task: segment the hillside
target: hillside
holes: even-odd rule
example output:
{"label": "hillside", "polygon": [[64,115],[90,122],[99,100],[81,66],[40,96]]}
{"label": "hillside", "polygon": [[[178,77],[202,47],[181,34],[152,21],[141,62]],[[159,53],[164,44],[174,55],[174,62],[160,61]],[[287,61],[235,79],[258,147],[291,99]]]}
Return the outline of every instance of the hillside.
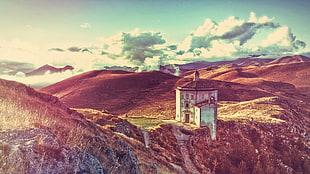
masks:
{"label": "hillside", "polygon": [[[175,88],[192,80],[192,78],[187,78],[181,79],[178,77],[157,71],[137,73],[132,73],[124,71],[91,71],[68,79],[50,86],[41,89],[39,90],[56,96],[62,101],[70,107],[75,108],[90,108],[98,110],[102,110],[117,114],[123,114],[148,117],[155,117],[165,119],[173,119],[175,112]],[[218,88],[220,93],[219,97],[221,101],[244,101],[264,97],[271,96],[271,94],[256,88],[250,88],[246,85],[236,83],[213,80],[209,80],[209,87]]]}
{"label": "hillside", "polygon": [[76,108],[89,108],[107,111],[111,113],[123,114],[132,109],[138,106],[148,104],[155,100],[159,99],[164,102],[173,100],[173,95],[169,94],[173,92],[174,84],[179,78],[175,76],[156,71],[137,73],[133,73],[117,70],[99,70],[85,73],[65,80],[50,86],[41,89],[39,90],[56,96],[68,106]]}
{"label": "hillside", "polygon": [[285,63],[283,64],[292,63],[307,62],[309,62],[310,60],[310,58],[302,55],[296,55],[292,56],[288,56],[279,58],[267,63],[268,64],[280,64]]}
{"label": "hillside", "polygon": [[[156,173],[155,171],[162,173],[176,173],[176,169],[164,159],[155,155],[150,155],[144,144],[142,133],[139,129],[125,120],[118,118],[113,118],[109,126],[104,127],[93,123],[86,120],[84,116],[73,110],[70,110],[55,97],[46,94],[40,93],[31,88],[19,83],[0,79],[0,114],[1,118],[0,127],[0,173],[129,173]],[[129,134],[125,130],[132,130]],[[107,114],[106,118],[110,118]]]}
{"label": "hillside", "polygon": [[[308,104],[285,96],[261,97],[244,101],[220,101],[219,118],[217,129],[217,140],[211,141],[208,128],[199,128],[173,121],[152,119],[147,120],[141,117],[121,117],[91,109],[82,109],[70,110],[55,97],[38,92],[22,84],[8,81],[0,80],[0,89],[1,106],[0,114],[2,118],[0,135],[1,139],[0,146],[0,173],[113,173],[131,173],[135,174],[142,173],[148,174],[153,173],[217,173],[221,174],[238,173],[310,173],[310,149],[307,143],[309,139],[310,111]],[[97,74],[108,72],[97,71]],[[223,82],[217,81],[218,85]],[[184,83],[179,80],[177,83]],[[118,72],[126,74],[130,73]]]}
{"label": "hillside", "polygon": [[[310,80],[308,80],[310,77],[310,62],[300,62],[296,63],[290,63],[276,64],[266,65],[258,67],[254,66],[246,67],[230,67],[210,68],[200,69],[199,71],[202,77],[203,78],[210,79],[227,81],[239,83],[249,85],[258,85],[266,82],[267,81],[275,83],[286,83],[294,85],[297,89],[306,88],[310,86]],[[191,72],[189,72],[186,74],[188,78]]]}

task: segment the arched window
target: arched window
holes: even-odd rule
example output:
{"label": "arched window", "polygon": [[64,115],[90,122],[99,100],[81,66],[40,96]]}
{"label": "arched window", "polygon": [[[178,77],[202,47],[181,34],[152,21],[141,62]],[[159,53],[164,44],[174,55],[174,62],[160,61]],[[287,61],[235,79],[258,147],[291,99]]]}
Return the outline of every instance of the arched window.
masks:
{"label": "arched window", "polygon": [[211,96],[209,100],[210,105],[211,104],[215,104],[216,101],[214,96]]}
{"label": "arched window", "polygon": [[185,108],[189,108],[190,106],[191,105],[187,102],[185,102]]}

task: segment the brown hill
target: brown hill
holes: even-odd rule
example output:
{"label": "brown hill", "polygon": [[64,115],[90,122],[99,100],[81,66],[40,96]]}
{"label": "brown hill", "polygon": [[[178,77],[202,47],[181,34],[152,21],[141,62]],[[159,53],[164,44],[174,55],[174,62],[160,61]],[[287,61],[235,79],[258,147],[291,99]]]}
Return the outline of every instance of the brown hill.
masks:
{"label": "brown hill", "polygon": [[237,68],[223,67],[216,69],[201,69],[199,72],[203,78],[220,80],[227,81],[235,82],[239,82],[243,84],[248,84],[265,81],[280,82],[293,84],[296,88],[303,87],[309,87],[310,85],[310,70],[310,62],[302,62],[298,63],[282,64],[269,65],[258,67],[241,67]]}
{"label": "brown hill", "polygon": [[[178,77],[168,74],[156,71],[151,72],[133,73],[122,71],[103,71],[91,71],[68,79],[50,86],[40,89],[40,91],[54,95],[69,106],[75,108],[90,108],[100,110],[104,110],[112,113],[151,117],[159,117],[163,119],[170,119],[174,117],[175,111],[175,88],[186,83],[190,82],[192,78],[181,79]],[[213,80],[208,80],[209,87],[218,88],[220,94],[219,99],[222,101],[241,101],[250,100],[262,97],[270,96],[272,95],[259,89],[236,83]]]}
{"label": "brown hill", "polygon": [[302,55],[295,55],[293,56],[288,56],[279,58],[265,64],[268,64],[266,65],[271,64],[280,64],[285,63],[283,64],[292,63],[306,62],[310,61],[310,58]]}
{"label": "brown hill", "polygon": [[68,106],[78,108],[89,108],[108,111],[114,113],[122,114],[138,106],[147,104],[157,99],[161,99],[163,101],[171,100],[171,95],[165,95],[173,90],[175,81],[179,79],[178,77],[160,72],[156,71],[149,72],[133,73],[118,70],[112,71],[99,70],[85,73],[68,79],[50,86],[41,89],[40,91],[46,92],[54,95],[60,98],[60,100],[67,104]]}
{"label": "brown hill", "polygon": [[[0,136],[0,173],[121,173],[215,173],[224,174],[237,173],[310,173],[310,149],[308,145],[310,123],[309,119],[310,111],[309,105],[302,98],[298,99],[281,95],[270,97],[250,96],[263,89],[247,85],[242,85],[237,83],[209,80],[211,86],[216,84],[223,93],[222,98],[236,97],[229,101],[219,101],[219,120],[217,126],[217,140],[211,140],[208,128],[199,128],[185,124],[154,119],[137,117],[119,117],[90,109],[78,109],[84,116],[66,108],[56,97],[40,93],[24,85],[14,82],[0,80],[0,114],[2,118]],[[152,89],[162,91],[163,86],[177,86],[187,82],[192,79],[181,79],[157,72],[143,73],[129,73],[121,71],[93,71],[73,78],[75,83],[97,84],[89,82],[95,79],[100,80],[104,75],[108,79],[114,77],[124,79],[130,78],[142,80],[139,76],[149,77],[153,85],[144,82],[136,86],[142,91]],[[65,92],[67,88],[72,86],[68,80],[66,88],[61,87],[61,83],[57,84],[58,90]],[[135,83],[126,82],[123,86],[133,91]],[[174,92],[163,93],[168,99],[160,97],[157,98],[170,101],[168,93],[174,97]],[[115,87],[116,82],[110,86],[103,80],[101,82],[105,88]],[[159,76],[161,80],[157,86],[151,79]],[[142,130],[123,119],[133,120]],[[266,89],[262,96],[266,94],[270,95]],[[118,87],[117,92],[124,88]],[[244,101],[245,97],[252,97],[253,99],[248,98]]]}

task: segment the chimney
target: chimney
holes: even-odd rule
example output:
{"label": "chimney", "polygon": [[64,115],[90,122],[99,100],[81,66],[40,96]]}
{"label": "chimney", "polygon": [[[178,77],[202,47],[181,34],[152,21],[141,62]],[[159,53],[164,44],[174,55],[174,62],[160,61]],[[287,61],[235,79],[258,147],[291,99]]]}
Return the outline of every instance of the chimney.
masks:
{"label": "chimney", "polygon": [[193,81],[198,81],[199,79],[199,72],[196,70],[194,74],[194,78]]}

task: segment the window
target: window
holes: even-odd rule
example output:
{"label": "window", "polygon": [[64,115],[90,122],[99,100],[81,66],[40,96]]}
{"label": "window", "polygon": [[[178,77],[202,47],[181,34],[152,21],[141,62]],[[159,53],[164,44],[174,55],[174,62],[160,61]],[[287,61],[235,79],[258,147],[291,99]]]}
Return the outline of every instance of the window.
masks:
{"label": "window", "polygon": [[189,95],[187,93],[186,95],[186,99],[189,99]]}
{"label": "window", "polygon": [[191,95],[191,100],[194,100],[194,95]]}
{"label": "window", "polygon": [[215,104],[215,97],[213,96],[211,96],[209,101],[211,104]]}
{"label": "window", "polygon": [[188,108],[189,108],[189,103],[185,103],[185,107]]}
{"label": "window", "polygon": [[181,99],[184,99],[184,95],[182,93],[181,95]]}

